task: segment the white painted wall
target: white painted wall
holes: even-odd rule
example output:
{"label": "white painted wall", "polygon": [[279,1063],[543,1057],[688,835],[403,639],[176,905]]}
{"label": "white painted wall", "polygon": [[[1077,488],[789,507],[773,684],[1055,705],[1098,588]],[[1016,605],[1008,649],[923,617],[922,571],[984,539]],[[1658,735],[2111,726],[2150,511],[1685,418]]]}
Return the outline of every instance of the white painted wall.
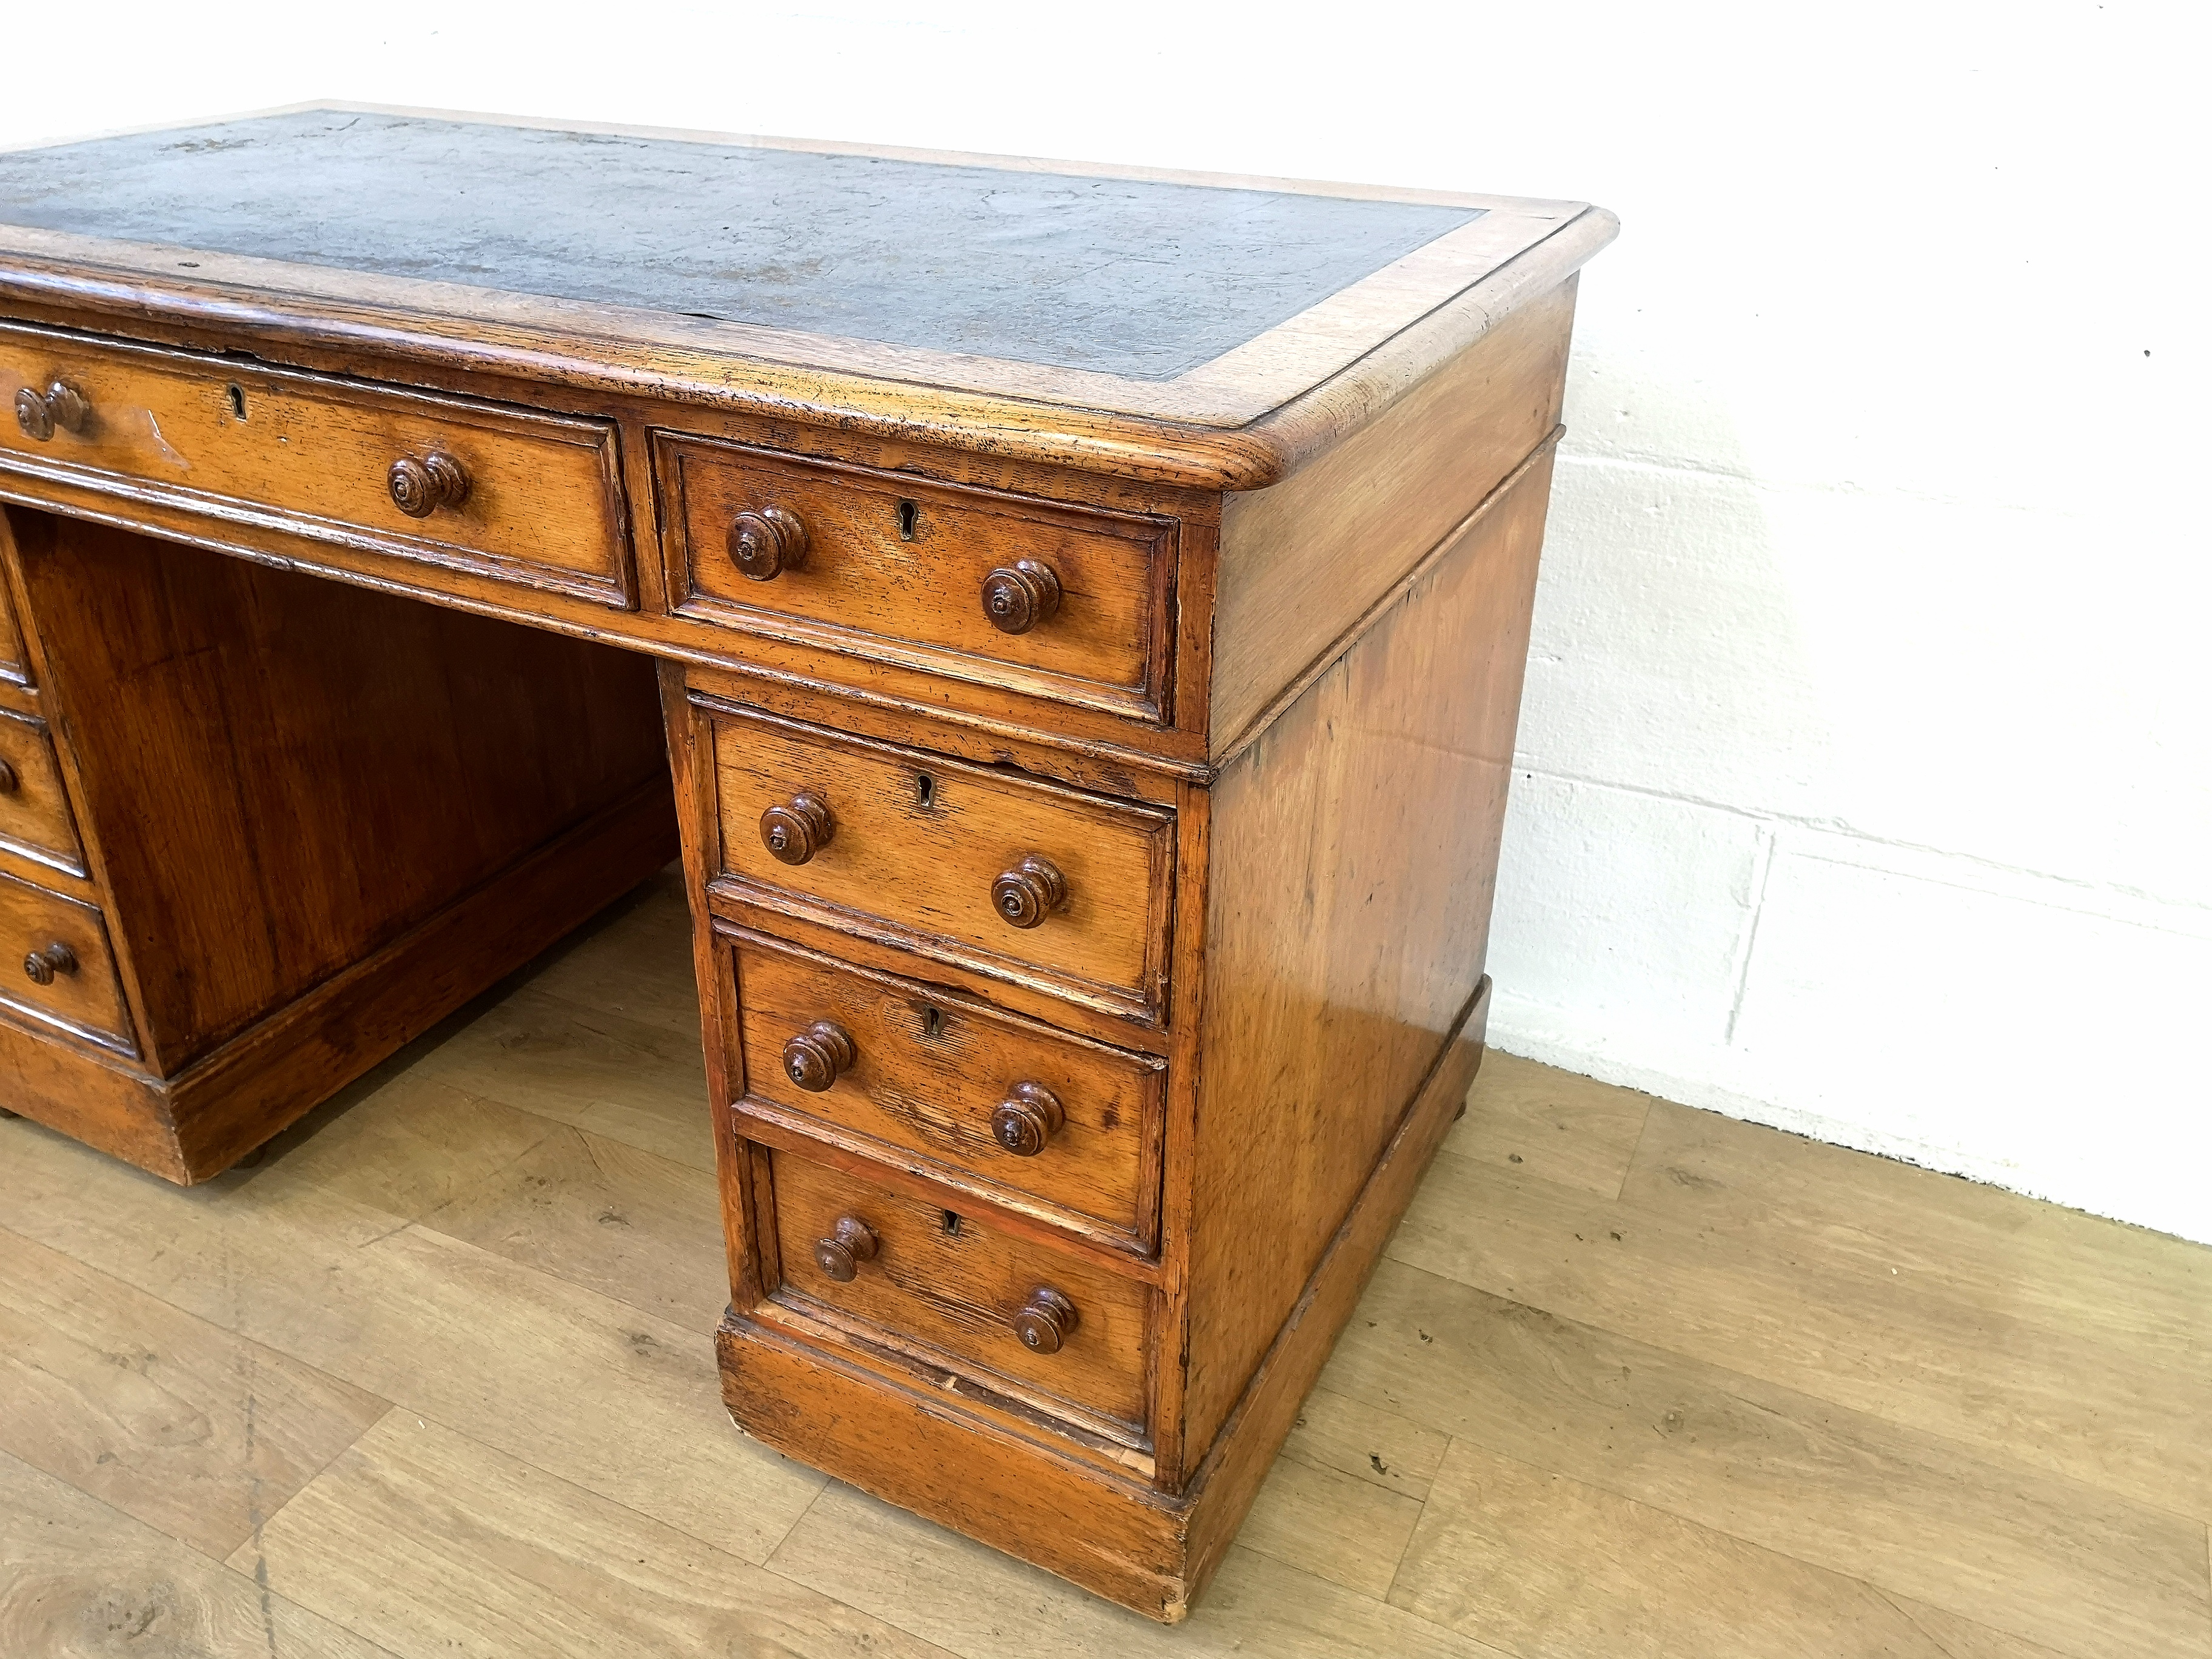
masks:
{"label": "white painted wall", "polygon": [[900,3],[532,5],[397,0],[330,9],[283,3],[10,7],[0,143],[324,96],[1590,198],[1621,213],[1627,234],[1588,271],[1498,916],[1496,1038],[1508,1049],[2211,1241],[2212,1092],[2203,1055],[2212,976],[2212,755],[2204,636],[2212,602],[2201,483],[2207,434],[2201,9],[2174,3],[1863,4],[1847,9],[1625,3],[1328,7]]}

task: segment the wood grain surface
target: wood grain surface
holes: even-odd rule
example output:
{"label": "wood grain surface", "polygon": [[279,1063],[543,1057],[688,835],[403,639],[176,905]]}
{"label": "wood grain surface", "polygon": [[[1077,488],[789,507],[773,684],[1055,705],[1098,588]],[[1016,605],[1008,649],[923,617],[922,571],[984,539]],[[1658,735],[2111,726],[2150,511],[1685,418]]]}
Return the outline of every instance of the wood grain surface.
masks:
{"label": "wood grain surface", "polygon": [[[818,641],[830,649],[882,654],[951,672],[1035,686],[1040,692],[1155,720],[1163,720],[1171,643],[1176,528],[1170,520],[1089,513],[1001,492],[951,489],[881,470],[806,465],[766,452],[655,433],[653,471],[661,482],[666,584],[674,613],[762,632]],[[768,509],[793,514],[805,532],[804,562],[767,580],[750,578],[732,562],[727,541],[738,514]],[[1061,596],[1052,617],[1017,635],[1000,631],[986,612],[982,592],[988,578],[1026,559],[1051,569]]]}
{"label": "wood grain surface", "polygon": [[713,1653],[928,1659],[942,1650],[849,1607],[473,1441],[429,1419],[395,1411],[343,1452],[303,1499],[290,1505],[230,1559],[237,1572],[367,1637],[393,1654],[489,1652],[485,1638],[495,1632],[499,1650],[514,1654]]}
{"label": "wood grain surface", "polygon": [[[1920,1260],[1887,1245],[1888,1228],[1842,1221],[1813,1246],[1822,1223],[1785,1207],[1784,1222],[1717,1228],[1688,1198],[1705,1188],[1698,1168],[1644,1164],[1615,1203],[1445,1158],[1391,1248],[1395,1258],[1494,1294],[1540,1304],[1566,1317],[1589,1318],[1637,1284],[1638,1304],[1607,1315],[1620,1333],[1966,1444],[2006,1449],[2008,1456],[2188,1516],[2212,1512],[2211,1449],[2165,1425],[2212,1413],[2212,1376],[2185,1356],[2205,1350],[2203,1267],[2185,1246],[2160,1273],[2154,1247],[2133,1268],[2167,1286],[2164,1294],[2133,1290],[2112,1303],[2133,1252],[2042,1268],[2029,1247],[1981,1231],[1977,1253],[1959,1257],[1930,1238]],[[1492,1206],[1517,1194],[1474,1250],[1450,1214],[1454,1206]],[[2098,1328],[2109,1317],[2126,1320],[2124,1334]]]}
{"label": "wood grain surface", "polygon": [[[700,1422],[715,1410],[715,1367],[702,1332],[671,1323],[552,1276],[286,1176],[273,1160],[245,1203],[189,1203],[149,1218],[131,1207],[146,1178],[114,1164],[85,1167],[70,1144],[46,1136],[15,1148],[0,1222],[224,1329],[293,1358],[727,1552],[758,1561],[819,1491],[821,1477],[737,1438],[699,1435]],[[666,1455],[640,1459],[644,1443],[667,1448]]]}
{"label": "wood grain surface", "polygon": [[[705,1172],[714,1169],[714,1139],[702,1053],[696,1036],[599,1000],[564,998],[533,982],[489,1010],[419,1062],[422,1071],[456,1088]],[[670,1111],[673,1101],[684,1102],[687,1110]]]}
{"label": "wood grain surface", "polygon": [[655,780],[665,769],[652,672],[637,658],[88,525],[25,514],[18,556],[48,669],[46,695],[72,734],[91,838],[140,1000],[146,1050],[158,1075],[172,1076],[246,1025],[301,996],[599,809]]}
{"label": "wood grain surface", "polygon": [[[787,1121],[809,1121],[921,1155],[955,1178],[969,1176],[1018,1203],[1026,1194],[1146,1245],[1156,1237],[1158,1174],[1156,1151],[1164,1100],[1164,1068],[1158,1060],[1089,1042],[915,981],[864,972],[754,934],[740,934],[727,945],[740,1015],[746,1110],[779,1107]],[[793,1034],[824,1018],[851,1034],[858,1056],[850,1070],[823,1092],[802,1091],[785,1074],[781,1048]],[[1017,1157],[995,1139],[992,1115],[1021,1083],[1048,1088],[1063,1111],[1064,1123],[1036,1154]]]}
{"label": "wood grain surface", "polygon": [[119,1659],[151,1651],[198,1659],[390,1659],[389,1650],[226,1568],[187,1544],[0,1451],[0,1650],[49,1659]]}
{"label": "wood grain surface", "polygon": [[1449,1132],[1442,1149],[1468,1161],[1583,1190],[1607,1199],[1618,1197],[1644,1132],[1654,1097],[1561,1073],[1552,1067],[1494,1050],[1486,1055],[1481,1075],[1486,1111],[1468,1115]]}
{"label": "wood grain surface", "polygon": [[[0,325],[0,401],[61,380],[82,395],[92,409],[87,429],[35,439],[11,419],[0,423],[0,457],[22,466],[105,473],[135,491],[181,499],[219,516],[276,519],[305,537],[364,540],[412,559],[563,592],[623,608],[634,592],[611,430],[608,424],[283,372],[262,366]],[[395,504],[388,477],[396,461],[450,454],[467,472],[466,500],[420,519]]]}
{"label": "wood grain surface", "polygon": [[[35,1021],[51,1024],[126,1054],[138,1050],[132,1022],[125,1008],[104,918],[96,907],[0,874],[0,1004]],[[34,955],[47,959],[43,981],[30,975],[25,959]]]}
{"label": "wood grain surface", "polygon": [[15,1233],[0,1232],[0,1449],[217,1559],[235,1547],[385,1413],[388,1402],[267,1347],[247,1341]]}
{"label": "wood grain surface", "polygon": [[[1174,877],[1171,815],[1153,809],[767,718],[716,714],[713,725],[721,874],[782,902],[879,920],[915,951],[951,952],[988,970],[1032,970],[1062,989],[1152,1023],[1162,1016],[1166,998],[1167,912]],[[760,817],[805,790],[827,801],[836,827],[825,848],[803,866],[781,864],[762,844]],[[994,882],[1030,855],[1047,859],[1066,876],[1066,900],[1031,928],[1012,927],[996,911]]]}
{"label": "wood grain surface", "polygon": [[[772,1158],[776,1239],[786,1287],[810,1300],[941,1351],[955,1361],[1011,1377],[1037,1393],[1140,1429],[1145,1422],[1149,1299],[1146,1288],[1085,1261],[1010,1237],[986,1219],[957,1212],[783,1152]],[[1016,1336],[1011,1323],[1036,1289],[1054,1288],[1075,1304],[1080,1322],[1057,1352],[1033,1352]],[[847,1215],[862,1221],[878,1237],[878,1253],[847,1283],[834,1282],[814,1261],[814,1246]]]}
{"label": "wood grain surface", "polygon": [[85,875],[83,854],[49,733],[43,721],[0,708],[0,848],[13,850],[68,875]]}
{"label": "wood grain surface", "polygon": [[[1188,1325],[1190,1453],[1194,1460],[1237,1401],[1474,991],[1482,973],[1549,471],[1547,455],[1437,560],[1414,594],[1394,608],[1226,770],[1212,793],[1212,884],[1205,957],[1205,1064],[1198,1111],[1192,1230]],[[1278,1248],[1249,1248],[1264,1232]]]}
{"label": "wood grain surface", "polygon": [[[0,574],[0,682],[20,685],[27,684],[29,677],[26,654],[9,590],[10,582]],[[5,528],[0,528],[0,538],[6,535]]]}
{"label": "wood grain surface", "polygon": [[1215,625],[1210,754],[1224,763],[1251,735],[1270,702],[1310,667],[1328,664],[1369,610],[1449,537],[1558,424],[1576,296],[1572,280],[1517,313],[1418,386],[1365,428],[1285,483],[1224,498]]}
{"label": "wood grain surface", "polygon": [[[1716,1659],[1765,1659],[1780,1653],[1816,1653],[1844,1659],[1950,1659],[1954,1650],[1882,1590],[1595,1487],[1455,1441],[1438,1476],[1437,1520],[1419,1528],[1392,1593],[1393,1602],[1448,1628],[1483,1632],[1509,1651],[1532,1659],[1578,1659],[1595,1651],[1649,1659],[1692,1654]],[[2001,1650],[2027,1659],[2039,1649],[2023,1642]]]}

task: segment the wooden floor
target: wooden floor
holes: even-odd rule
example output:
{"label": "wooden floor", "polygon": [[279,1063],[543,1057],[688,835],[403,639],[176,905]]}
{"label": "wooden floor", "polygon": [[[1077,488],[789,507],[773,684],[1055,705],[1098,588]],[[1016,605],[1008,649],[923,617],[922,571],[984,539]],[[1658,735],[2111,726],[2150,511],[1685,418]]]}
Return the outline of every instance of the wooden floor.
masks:
{"label": "wooden floor", "polygon": [[720,1412],[708,1334],[726,1300],[682,901],[669,878],[281,1139],[260,1169],[179,1192],[22,1121],[0,1123],[0,1656],[1454,1656],[1994,1659],[2212,1656],[2212,1251],[1492,1055],[1212,1590],[1184,1627],[1162,1630],[783,1460],[737,1435]]}

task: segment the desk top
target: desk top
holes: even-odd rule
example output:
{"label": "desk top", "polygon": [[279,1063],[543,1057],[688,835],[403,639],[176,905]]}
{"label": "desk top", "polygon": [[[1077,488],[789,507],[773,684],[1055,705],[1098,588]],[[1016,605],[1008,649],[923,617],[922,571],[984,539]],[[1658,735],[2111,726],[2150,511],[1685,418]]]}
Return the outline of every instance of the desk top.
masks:
{"label": "desk top", "polygon": [[775,405],[818,418],[936,428],[945,441],[1000,447],[1009,422],[1043,448],[1162,442],[1162,424],[1201,430],[1273,429],[1213,463],[1224,483],[1263,483],[1376,410],[1516,306],[1560,282],[1613,234],[1612,216],[1575,204],[1107,168],[1084,165],[324,106],[0,154],[0,295],[256,329],[265,337],[372,343],[398,354],[623,386],[678,399]]}

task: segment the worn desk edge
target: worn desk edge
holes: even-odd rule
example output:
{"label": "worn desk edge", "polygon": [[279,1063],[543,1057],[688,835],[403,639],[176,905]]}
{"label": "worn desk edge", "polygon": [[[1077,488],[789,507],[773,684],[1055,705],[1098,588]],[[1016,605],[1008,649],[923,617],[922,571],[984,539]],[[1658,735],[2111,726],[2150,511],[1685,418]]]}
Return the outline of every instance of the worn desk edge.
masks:
{"label": "worn desk edge", "polygon": [[[173,343],[175,331],[212,330],[269,344],[280,362],[283,343],[373,352],[397,363],[422,362],[905,439],[1023,460],[1132,474],[1171,487],[1249,491],[1279,482],[1373,419],[1424,378],[1524,304],[1565,281],[1618,234],[1619,220],[1607,210],[1577,203],[1527,203],[1559,210],[1559,226],[1377,341],[1325,378],[1235,425],[1203,424],[1073,401],[932,383],[923,365],[891,362],[881,372],[856,371],[735,349],[726,325],[710,345],[639,341],[611,333],[606,308],[527,296],[529,319],[487,323],[404,303],[396,282],[390,297],[345,300],[306,290],[328,276],[315,268],[263,260],[201,261],[255,269],[256,281],[179,277],[176,253],[202,252],[0,226],[0,308],[93,313],[127,337]],[[465,120],[1036,170],[1460,204],[1498,204],[1507,198],[1051,161],[566,122],[317,100],[285,110],[378,110]],[[290,275],[301,287],[264,280]]]}

